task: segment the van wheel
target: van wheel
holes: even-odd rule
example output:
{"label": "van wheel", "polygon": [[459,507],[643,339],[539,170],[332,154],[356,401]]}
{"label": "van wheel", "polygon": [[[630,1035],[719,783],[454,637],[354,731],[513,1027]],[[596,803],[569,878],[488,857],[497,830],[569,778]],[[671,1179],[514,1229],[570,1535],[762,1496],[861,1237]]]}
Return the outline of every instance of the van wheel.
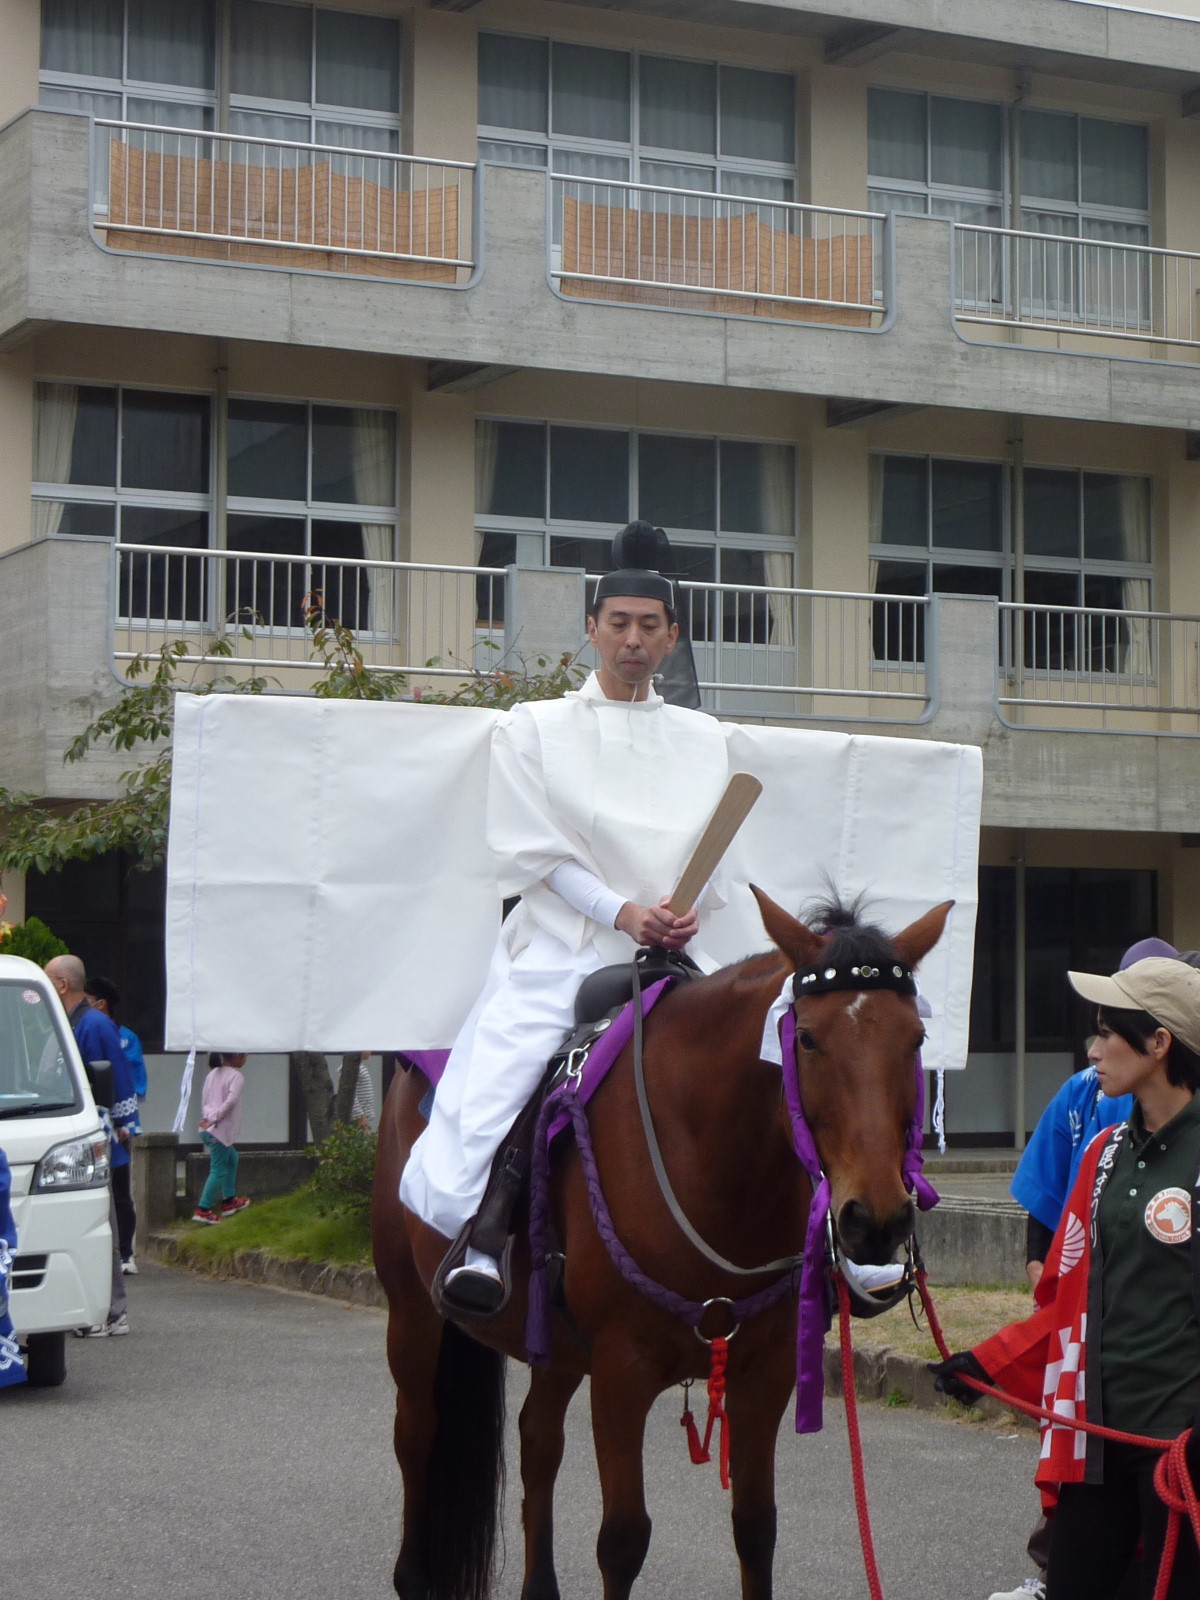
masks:
{"label": "van wheel", "polygon": [[66,1332],[31,1334],[28,1338],[26,1348],[27,1382],[33,1387],[54,1387],[62,1384],[66,1376]]}

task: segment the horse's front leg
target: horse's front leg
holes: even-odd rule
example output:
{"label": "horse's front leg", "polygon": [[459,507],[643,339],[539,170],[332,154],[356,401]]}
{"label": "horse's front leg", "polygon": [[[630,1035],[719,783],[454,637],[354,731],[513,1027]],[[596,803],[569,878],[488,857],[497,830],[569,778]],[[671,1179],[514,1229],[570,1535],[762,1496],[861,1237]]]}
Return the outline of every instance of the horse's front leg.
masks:
{"label": "horse's front leg", "polygon": [[637,1350],[624,1340],[595,1350],[591,1380],[591,1409],[594,1444],[602,1493],[603,1513],[597,1544],[597,1557],[603,1580],[603,1600],[627,1600],[650,1547],[651,1523],[645,1503],[642,1454],[646,1418],[661,1385]]}
{"label": "horse's front leg", "polygon": [[534,1369],[529,1392],[520,1414],[521,1468],[524,1496],[522,1513],[525,1539],[525,1576],[520,1600],[559,1600],[559,1589],[554,1568],[553,1535],[553,1502],[555,1482],[564,1450],[564,1425],[567,1408],[582,1379],[580,1374]]}
{"label": "horse's front leg", "polygon": [[740,1565],[742,1600],[772,1600],[773,1564],[776,1541],[775,1458],[778,1429],[794,1383],[792,1341],[773,1339],[767,1347],[734,1352],[743,1359],[730,1369],[726,1402],[730,1435],[730,1460],[733,1536]]}

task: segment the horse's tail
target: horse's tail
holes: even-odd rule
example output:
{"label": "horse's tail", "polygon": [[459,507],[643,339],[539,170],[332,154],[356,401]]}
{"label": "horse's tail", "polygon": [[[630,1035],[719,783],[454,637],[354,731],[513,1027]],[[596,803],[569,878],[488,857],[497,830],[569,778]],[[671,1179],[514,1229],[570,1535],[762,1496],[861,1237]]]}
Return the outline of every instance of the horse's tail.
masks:
{"label": "horse's tail", "polygon": [[470,1338],[452,1323],[444,1324],[435,1381],[435,1400],[438,1422],[427,1487],[424,1557],[430,1600],[486,1600],[490,1587],[504,1483],[505,1357]]}

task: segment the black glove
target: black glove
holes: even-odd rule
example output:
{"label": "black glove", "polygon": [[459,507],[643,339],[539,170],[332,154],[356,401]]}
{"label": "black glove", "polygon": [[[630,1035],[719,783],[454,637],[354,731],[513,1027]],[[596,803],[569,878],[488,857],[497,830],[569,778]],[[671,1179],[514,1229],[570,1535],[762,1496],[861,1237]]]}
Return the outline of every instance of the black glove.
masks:
{"label": "black glove", "polygon": [[965,1405],[974,1405],[980,1398],[979,1392],[962,1381],[962,1374],[990,1384],[992,1379],[970,1350],[953,1354],[946,1360],[940,1363],[929,1363],[926,1369],[935,1375],[935,1388]]}

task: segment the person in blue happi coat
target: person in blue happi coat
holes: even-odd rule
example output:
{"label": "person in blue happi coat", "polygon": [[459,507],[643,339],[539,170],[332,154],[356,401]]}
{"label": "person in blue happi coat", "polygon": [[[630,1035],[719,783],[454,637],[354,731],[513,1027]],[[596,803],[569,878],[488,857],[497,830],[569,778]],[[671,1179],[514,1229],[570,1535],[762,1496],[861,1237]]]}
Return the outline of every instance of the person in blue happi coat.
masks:
{"label": "person in blue happi coat", "polygon": [[128,1299],[121,1262],[115,1191],[129,1185],[132,1138],[141,1131],[137,1100],[132,1073],[114,1022],[100,1010],[94,1009],[85,991],[87,978],[83,962],[76,956],[68,954],[54,957],[45,969],[59,996],[73,1030],[84,1064],[105,1060],[111,1064],[113,1081],[113,1104],[108,1110],[111,1127],[111,1154],[110,1221],[113,1237],[113,1277],[111,1305],[105,1321],[93,1328],[75,1330],[81,1336],[101,1337],[128,1334]]}
{"label": "person in blue happi coat", "polygon": [[10,1205],[11,1178],[9,1165],[4,1151],[0,1148],[0,1388],[25,1382],[27,1374],[14,1333],[8,1306],[12,1263],[17,1241],[15,1226]]}
{"label": "person in blue happi coat", "polygon": [[[133,1085],[139,1104],[144,1101],[149,1084],[142,1046],[139,1037],[121,1021],[121,995],[116,985],[106,976],[88,976],[85,991],[93,1007],[109,1018],[117,1028],[124,1053],[132,1074]],[[118,1226],[118,1238],[123,1274],[136,1274],[137,1269],[133,1251],[136,1226],[136,1215],[130,1182],[131,1164],[114,1170],[113,1186]]]}

